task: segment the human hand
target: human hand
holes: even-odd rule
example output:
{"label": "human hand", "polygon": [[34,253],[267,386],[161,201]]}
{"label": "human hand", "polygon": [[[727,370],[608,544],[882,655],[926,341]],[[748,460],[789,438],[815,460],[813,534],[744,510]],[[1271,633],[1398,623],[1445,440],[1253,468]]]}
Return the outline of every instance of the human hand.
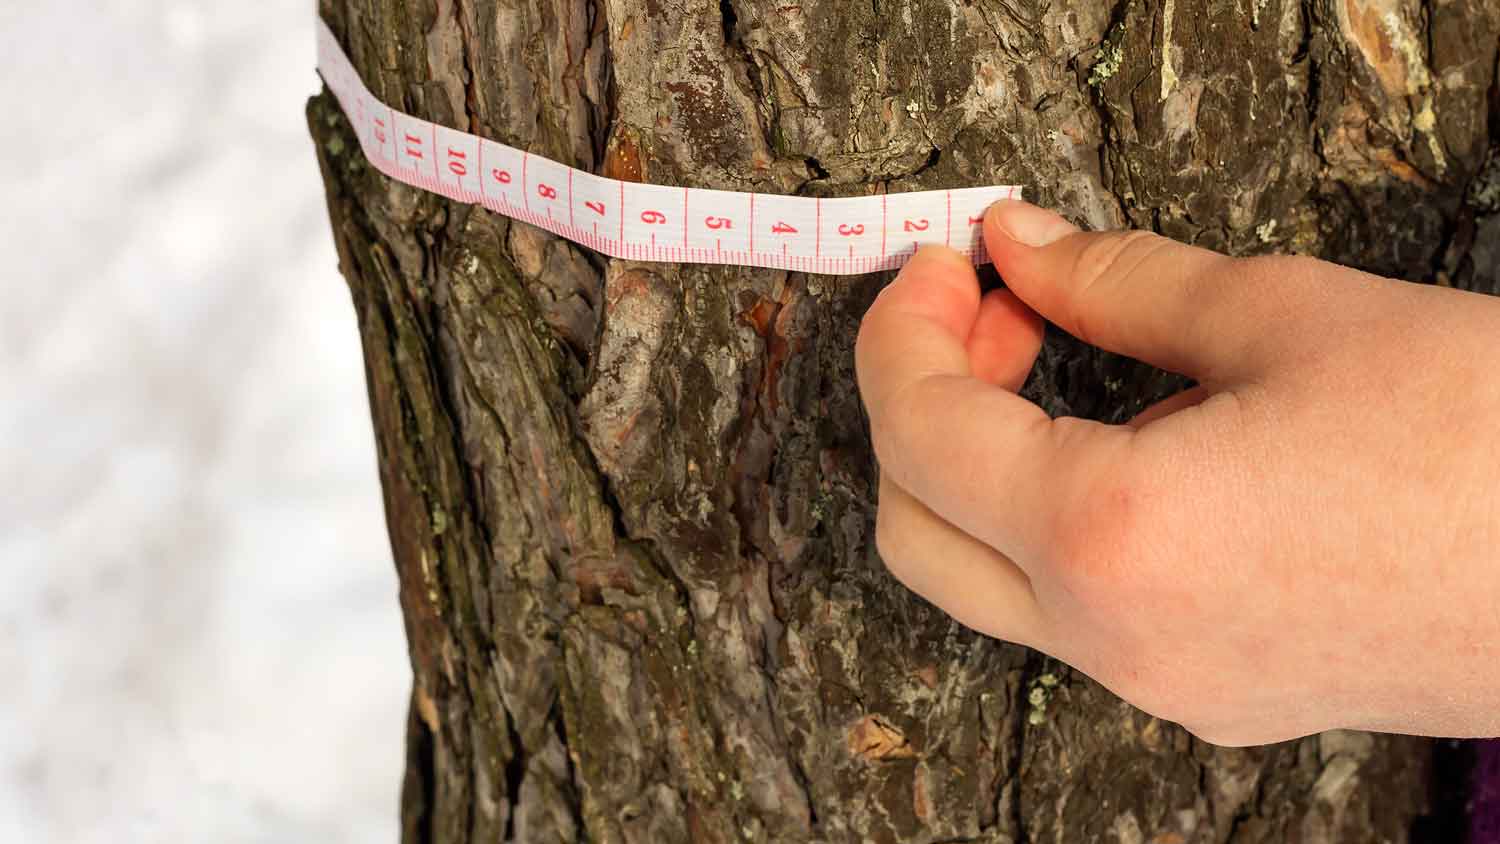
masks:
{"label": "human hand", "polygon": [[[1230,258],[1141,232],[1083,233],[1057,215],[1015,200],[991,207],[983,226],[990,257],[1010,288],[981,295],[969,261],[942,247],[923,247],[869,308],[856,343],[857,371],[881,471],[877,542],[886,565],[905,584],[972,629],[1046,651],[1092,676],[1132,703],[1219,745],[1265,744],[1336,727],[1455,736],[1500,734],[1500,299],[1391,280],[1303,257]],[[1087,342],[1193,377],[1201,384],[1117,426],[1047,415],[1017,394],[1041,346],[1040,314]]]}

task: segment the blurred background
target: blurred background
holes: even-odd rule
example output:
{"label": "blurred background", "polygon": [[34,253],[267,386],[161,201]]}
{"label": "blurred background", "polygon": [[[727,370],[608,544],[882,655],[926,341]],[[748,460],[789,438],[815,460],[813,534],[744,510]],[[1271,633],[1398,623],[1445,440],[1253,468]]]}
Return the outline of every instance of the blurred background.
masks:
{"label": "blurred background", "polygon": [[0,842],[288,842],[395,841],[409,668],[384,524],[354,315],[334,255],[302,104],[320,85],[314,71],[313,4],[305,0],[271,0],[250,4],[107,0],[90,4],[6,3],[0,6],[0,81],[11,161],[0,173],[7,222],[0,229],[0,479]]}

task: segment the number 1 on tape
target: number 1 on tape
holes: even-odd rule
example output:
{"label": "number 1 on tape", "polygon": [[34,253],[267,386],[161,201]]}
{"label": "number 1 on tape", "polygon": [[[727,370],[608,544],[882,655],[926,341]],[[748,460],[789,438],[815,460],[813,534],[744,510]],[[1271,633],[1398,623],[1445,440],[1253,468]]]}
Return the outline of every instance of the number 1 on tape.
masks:
{"label": "number 1 on tape", "polygon": [[982,263],[988,261],[980,237],[980,217],[993,201],[1021,196],[1018,186],[995,186],[833,198],[814,198],[655,185],[614,180],[571,168],[552,160],[399,112],[376,99],[363,83],[326,23],[317,21],[319,71],[353,125],[364,154],[375,167],[394,179],[533,224],[612,257],[633,260],[747,265],[828,274],[861,273],[898,268],[923,243],[943,243]]}

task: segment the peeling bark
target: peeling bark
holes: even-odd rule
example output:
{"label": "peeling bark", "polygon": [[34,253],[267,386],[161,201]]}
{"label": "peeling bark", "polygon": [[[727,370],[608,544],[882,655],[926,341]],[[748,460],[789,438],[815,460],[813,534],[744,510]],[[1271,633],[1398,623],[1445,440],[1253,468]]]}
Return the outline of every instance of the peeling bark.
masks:
{"label": "peeling bark", "polygon": [[[406,842],[524,841],[1263,842],[1403,841],[1427,807],[1428,742],[1344,731],[1261,749],[1217,750],[1133,709],[1063,664],[963,630],[889,578],[873,550],[875,475],[850,354],[859,317],[889,275],[833,278],[750,268],[661,265],[608,260],[531,227],[392,182],[365,164],[330,96],[308,105],[336,242],[361,328],[386,507],[415,674],[401,822]],[[1484,0],[1129,0],[1069,4],[1011,0],[721,0],[717,5],[670,0],[322,0],[321,9],[374,94],[408,112],[619,179],[821,196],[1009,182],[1092,227],[1134,225],[1237,254],[1293,250],[1431,283],[1500,291],[1500,111],[1495,69],[1500,12]],[[1049,411],[1119,421],[1181,386],[1180,379],[1051,334],[1025,392]]]}

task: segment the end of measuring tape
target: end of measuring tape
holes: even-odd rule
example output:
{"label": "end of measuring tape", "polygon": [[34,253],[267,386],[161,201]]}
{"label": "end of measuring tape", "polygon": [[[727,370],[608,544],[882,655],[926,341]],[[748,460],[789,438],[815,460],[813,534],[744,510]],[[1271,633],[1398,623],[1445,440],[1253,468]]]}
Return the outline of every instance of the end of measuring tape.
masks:
{"label": "end of measuring tape", "polygon": [[980,235],[982,214],[995,201],[1022,196],[1018,186],[991,186],[839,198],[814,198],[655,185],[607,179],[500,143],[438,125],[395,110],[371,95],[326,23],[318,19],[318,69],[353,126],[365,156],[378,170],[399,181],[529,223],[612,257],[628,260],[746,265],[825,274],[854,274],[899,268],[922,243],[945,244],[969,256],[976,264],[988,262]]}

